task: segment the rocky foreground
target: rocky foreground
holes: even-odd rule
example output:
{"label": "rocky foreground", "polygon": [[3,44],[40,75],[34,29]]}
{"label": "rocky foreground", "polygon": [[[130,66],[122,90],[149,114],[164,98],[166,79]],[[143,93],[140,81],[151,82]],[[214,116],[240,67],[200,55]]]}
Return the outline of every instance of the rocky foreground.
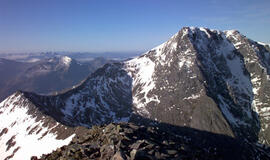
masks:
{"label": "rocky foreground", "polygon": [[[94,159],[135,160],[143,159],[145,160],[168,159],[179,159],[184,160],[195,159],[204,160],[241,159],[245,160],[252,159],[260,159],[265,160],[270,158],[267,154],[267,150],[240,140],[235,139],[225,136],[208,133],[200,133],[201,131],[195,131],[191,135],[187,128],[178,129],[179,133],[173,133],[167,129],[150,126],[149,127],[136,125],[131,123],[112,124],[112,123],[106,126],[95,126],[80,135],[75,136],[70,144],[60,148],[50,154],[41,156],[40,160],[53,160],[80,159],[84,160],[89,159]],[[37,157],[32,157],[32,160],[37,160]]]}

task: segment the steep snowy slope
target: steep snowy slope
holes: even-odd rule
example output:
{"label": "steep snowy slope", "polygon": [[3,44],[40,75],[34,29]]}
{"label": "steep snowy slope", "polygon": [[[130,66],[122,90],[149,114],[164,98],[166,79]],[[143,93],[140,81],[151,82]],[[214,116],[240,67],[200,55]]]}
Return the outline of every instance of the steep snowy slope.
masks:
{"label": "steep snowy slope", "polygon": [[17,159],[29,159],[33,154],[39,156],[45,153],[49,153],[58,148],[69,143],[74,135],[74,129],[64,126],[60,124],[50,117],[45,115],[36,108],[28,99],[24,97],[23,93],[16,92],[4,101],[0,103],[1,108],[0,109],[0,160]]}
{"label": "steep snowy slope", "polygon": [[[123,121],[131,121],[137,123],[165,123],[177,126],[183,126],[213,133],[245,139],[251,142],[258,142],[269,145],[270,133],[268,126],[270,118],[269,88],[270,60],[269,52],[266,47],[245,37],[237,31],[222,31],[199,28],[185,27],[163,44],[134,59],[120,63],[108,64],[99,69],[80,85],[64,93],[53,96],[42,96],[31,93],[23,92],[24,97],[36,108],[44,114],[49,116],[62,124],[70,126],[88,126]],[[21,101],[14,99],[12,103],[17,103],[15,109],[21,107]],[[8,114],[8,111],[3,111],[3,114]]]}

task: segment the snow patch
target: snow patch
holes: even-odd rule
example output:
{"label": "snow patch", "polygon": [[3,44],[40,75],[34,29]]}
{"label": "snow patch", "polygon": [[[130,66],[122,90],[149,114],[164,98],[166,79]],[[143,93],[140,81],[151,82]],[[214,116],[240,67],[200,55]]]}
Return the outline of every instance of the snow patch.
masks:
{"label": "snow patch", "polygon": [[226,35],[226,37],[233,36],[239,31],[236,30],[225,30],[224,32]]}
{"label": "snow patch", "polygon": [[206,29],[207,28],[200,27],[199,29],[204,32],[207,36],[209,38],[211,38],[211,36]]}
{"label": "snow patch", "polygon": [[200,98],[201,95],[199,94],[192,94],[191,96],[183,98],[183,100],[197,99]]}
{"label": "snow patch", "polygon": [[[126,70],[129,74],[129,75],[133,77],[133,85],[132,83],[133,89],[134,91],[134,87],[139,86],[141,87],[137,90],[133,96],[133,103],[140,113],[145,115],[149,115],[149,113],[145,107],[148,103],[153,101],[159,103],[159,100],[157,96],[149,97],[148,93],[153,89],[155,88],[155,80],[153,79],[155,68],[155,63],[145,56],[142,56],[126,62],[125,64],[126,66]],[[159,54],[161,53],[156,53]]]}
{"label": "snow patch", "polygon": [[69,66],[72,60],[71,58],[67,56],[63,56],[62,58],[61,56],[61,62],[67,66]]}
{"label": "snow patch", "polygon": [[270,44],[268,44],[261,42],[258,41],[257,43],[261,45],[266,46],[266,45],[270,46]]}
{"label": "snow patch", "polygon": [[180,69],[184,66],[184,65],[188,68],[192,67],[193,63],[193,59],[192,61],[194,54],[190,49],[188,49],[184,52],[182,52],[180,58],[179,56],[179,60],[178,65]]}
{"label": "snow patch", "polygon": [[76,104],[78,100],[80,95],[78,94],[73,94],[72,96],[68,98],[68,99],[65,103],[65,108],[61,110],[62,112],[65,116],[66,117],[73,116],[73,112],[75,108],[75,106],[79,105],[77,104]]}

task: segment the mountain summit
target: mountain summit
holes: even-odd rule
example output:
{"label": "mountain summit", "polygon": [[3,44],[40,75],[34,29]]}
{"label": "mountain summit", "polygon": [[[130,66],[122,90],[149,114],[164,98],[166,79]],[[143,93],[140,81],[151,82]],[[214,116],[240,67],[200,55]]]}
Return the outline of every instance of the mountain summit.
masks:
{"label": "mountain summit", "polygon": [[[267,47],[247,38],[239,32],[234,30],[226,31],[211,30],[206,28],[184,27],[166,42],[138,57],[121,63],[108,64],[94,72],[80,85],[64,93],[53,96],[42,96],[26,92],[17,92],[0,104],[0,138],[2,158],[12,155],[17,160],[22,152],[30,152],[37,156],[41,156],[40,152],[31,151],[25,139],[25,147],[20,141],[19,136],[25,137],[34,136],[31,142],[36,142],[31,147],[37,146],[42,138],[39,134],[48,130],[48,126],[55,126],[55,123],[70,127],[68,135],[60,142],[55,138],[58,132],[53,132],[53,136],[48,136],[48,144],[52,146],[47,150],[53,150],[61,145],[70,141],[74,131],[73,127],[81,126],[90,127],[94,125],[107,124],[113,122],[133,122],[139,124],[153,125],[164,124],[195,129],[202,131],[238,138],[253,143],[258,142],[269,146],[270,140],[270,130],[268,126],[270,118],[269,109],[270,83],[269,79],[270,69],[270,54]],[[29,124],[18,130],[14,126],[19,125],[18,119],[32,120]],[[18,109],[24,109],[26,114],[17,114]],[[52,120],[44,124],[44,120],[48,117]],[[25,133],[24,130],[34,130],[30,133]],[[9,116],[9,124],[4,123]],[[35,114],[31,111],[35,109]],[[38,124],[38,129],[34,128]]]}

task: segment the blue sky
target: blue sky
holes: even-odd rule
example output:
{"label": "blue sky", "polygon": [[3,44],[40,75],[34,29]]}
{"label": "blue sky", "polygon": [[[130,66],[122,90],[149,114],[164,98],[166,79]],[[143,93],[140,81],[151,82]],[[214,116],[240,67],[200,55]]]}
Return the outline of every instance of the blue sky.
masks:
{"label": "blue sky", "polygon": [[190,1],[174,0],[0,0],[0,53],[36,52],[47,51],[77,51],[82,52],[86,51],[93,52],[123,52],[144,51],[152,48],[160,44],[165,41],[184,26],[199,26],[222,30],[236,29],[246,36],[255,40],[270,43],[270,0],[211,0],[207,1],[197,0]]}

